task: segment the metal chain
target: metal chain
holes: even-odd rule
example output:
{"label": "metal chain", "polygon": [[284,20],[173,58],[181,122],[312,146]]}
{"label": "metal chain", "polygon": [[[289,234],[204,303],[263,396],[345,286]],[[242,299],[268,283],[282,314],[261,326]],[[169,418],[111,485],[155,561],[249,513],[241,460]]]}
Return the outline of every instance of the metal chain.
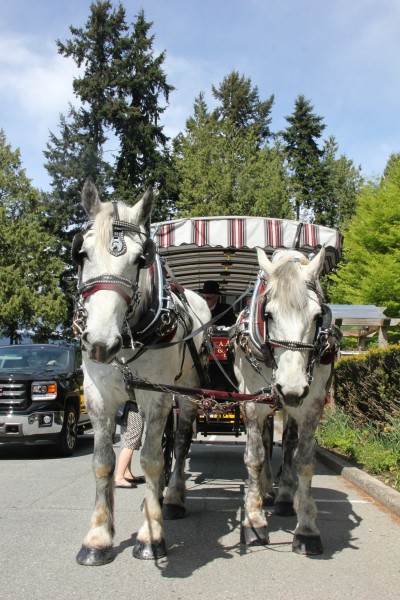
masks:
{"label": "metal chain", "polygon": [[[164,384],[155,384],[144,378],[133,375],[127,364],[124,364],[123,360],[114,359],[111,366],[120,371],[123,377],[126,390],[129,396],[136,389],[135,383],[143,383],[148,385],[156,391],[166,393],[178,395],[197,405],[201,409],[206,412],[210,411],[223,413],[228,411],[243,402],[251,400],[247,400],[217,401],[215,397],[197,393],[190,396],[186,394],[180,394],[173,390]],[[271,407],[276,406],[279,399],[277,394],[273,388],[269,390],[261,390],[260,394],[251,399],[252,402],[263,403],[269,403]]]}

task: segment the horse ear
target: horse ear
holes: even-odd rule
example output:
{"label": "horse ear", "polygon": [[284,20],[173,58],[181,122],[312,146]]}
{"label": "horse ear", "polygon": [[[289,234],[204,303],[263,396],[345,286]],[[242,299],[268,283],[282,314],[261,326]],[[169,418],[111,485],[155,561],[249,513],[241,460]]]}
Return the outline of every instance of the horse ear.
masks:
{"label": "horse ear", "polygon": [[149,224],[154,200],[154,196],[153,187],[149,186],[140,201],[135,205],[138,210],[138,219],[139,223],[146,225],[146,228],[149,229],[148,224]]}
{"label": "horse ear", "polygon": [[82,204],[87,214],[93,219],[100,210],[101,206],[101,202],[98,193],[97,189],[92,178],[88,177],[85,181],[81,194]]}
{"label": "horse ear", "polygon": [[314,279],[318,279],[323,269],[325,260],[325,246],[322,246],[320,251],[310,262],[306,267],[308,274]]}
{"label": "horse ear", "polygon": [[257,254],[258,258],[258,261],[260,266],[268,276],[271,276],[273,269],[272,263],[271,262],[268,258],[265,252],[262,248],[258,247],[256,247]]}

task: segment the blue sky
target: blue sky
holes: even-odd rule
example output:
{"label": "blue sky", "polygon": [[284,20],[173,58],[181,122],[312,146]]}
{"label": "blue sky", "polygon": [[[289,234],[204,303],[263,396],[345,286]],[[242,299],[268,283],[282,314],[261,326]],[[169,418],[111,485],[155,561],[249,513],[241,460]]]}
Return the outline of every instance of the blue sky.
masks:
{"label": "blue sky", "polygon": [[[186,119],[192,114],[194,98],[203,90],[209,105],[213,105],[211,86],[219,84],[233,69],[251,79],[263,101],[274,93],[275,102],[272,112],[272,131],[286,126],[285,116],[292,114],[296,97],[303,93],[327,125],[323,136],[334,135],[339,146],[339,153],[344,154],[369,177],[381,176],[391,152],[400,152],[400,0],[124,0],[128,23],[133,22],[139,10],[143,8],[147,20],[153,21],[154,47],[156,52],[166,51],[165,69],[168,82],[177,89],[171,96],[163,121],[167,135],[174,136],[184,128]],[[49,190],[49,180],[43,165],[43,153],[50,130],[57,134],[60,113],[66,114],[69,101],[73,101],[72,80],[76,72],[73,62],[57,55],[55,39],[64,41],[70,37],[69,26],[83,27],[90,13],[91,0],[0,0],[0,125],[13,149],[20,148],[23,167],[34,186]]]}

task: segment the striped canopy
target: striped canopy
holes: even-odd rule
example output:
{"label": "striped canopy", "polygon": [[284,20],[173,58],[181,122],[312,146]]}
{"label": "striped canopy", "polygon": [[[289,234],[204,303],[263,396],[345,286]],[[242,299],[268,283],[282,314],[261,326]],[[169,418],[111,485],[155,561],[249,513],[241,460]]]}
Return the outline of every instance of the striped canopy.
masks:
{"label": "striped canopy", "polygon": [[257,217],[214,217],[188,218],[152,224],[152,234],[157,244],[160,255],[166,258],[169,266],[179,283],[191,289],[197,290],[201,288],[204,281],[212,279],[218,281],[222,292],[226,295],[238,295],[254,282],[259,270],[255,248],[262,247],[271,258],[274,250],[296,248],[306,255],[317,252],[324,243],[326,247],[325,273],[330,271],[340,259],[343,237],[337,230],[318,225],[302,223],[295,221]]}

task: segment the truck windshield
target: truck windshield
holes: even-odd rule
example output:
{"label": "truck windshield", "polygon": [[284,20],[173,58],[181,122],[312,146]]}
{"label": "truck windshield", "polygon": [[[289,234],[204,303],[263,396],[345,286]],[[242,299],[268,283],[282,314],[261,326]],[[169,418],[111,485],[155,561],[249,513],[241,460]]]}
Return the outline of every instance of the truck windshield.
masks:
{"label": "truck windshield", "polygon": [[21,347],[17,345],[12,347],[0,348],[0,372],[9,371],[20,371],[29,369],[40,370],[53,371],[68,370],[69,360],[68,350],[64,348],[55,346],[53,347],[41,347],[33,345],[28,347]]}

